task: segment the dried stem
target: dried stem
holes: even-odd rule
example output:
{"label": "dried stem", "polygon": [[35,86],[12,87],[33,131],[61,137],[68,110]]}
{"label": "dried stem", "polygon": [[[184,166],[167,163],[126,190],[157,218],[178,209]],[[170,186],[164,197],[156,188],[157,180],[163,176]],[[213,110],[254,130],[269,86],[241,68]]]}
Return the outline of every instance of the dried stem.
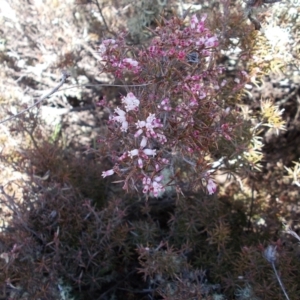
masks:
{"label": "dried stem", "polygon": [[23,114],[24,113],[28,111],[39,104],[47,98],[59,90],[60,87],[64,84],[66,80],[69,76],[70,75],[65,72],[64,71],[60,82],[54,89],[53,89],[48,93],[42,97],[36,102],[32,105],[18,113],[4,120],[0,121],[0,124],[2,124],[6,122],[16,118]]}
{"label": "dried stem", "polygon": [[291,300],[290,299],[281,280],[278,274],[276,269],[275,264],[273,261],[271,264],[274,271],[276,277],[283,292],[287,300]]}

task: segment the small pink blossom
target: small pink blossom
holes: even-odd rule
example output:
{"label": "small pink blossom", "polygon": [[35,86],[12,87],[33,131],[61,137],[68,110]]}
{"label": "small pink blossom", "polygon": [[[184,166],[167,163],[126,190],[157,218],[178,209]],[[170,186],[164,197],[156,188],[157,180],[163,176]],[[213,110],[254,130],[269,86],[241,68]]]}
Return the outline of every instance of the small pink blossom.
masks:
{"label": "small pink blossom", "polygon": [[165,189],[161,183],[158,182],[161,181],[162,177],[163,176],[156,176],[153,181],[148,177],[144,177],[143,180],[144,189],[143,187],[143,193],[152,193],[154,197],[158,197],[159,194],[165,190]]}
{"label": "small pink blossom", "polygon": [[130,58],[126,58],[122,60],[124,61],[122,62],[124,62],[132,66],[133,67],[138,67],[138,65],[139,65],[137,61]]}
{"label": "small pink blossom", "polygon": [[143,151],[146,155],[151,156],[152,154],[153,158],[156,154],[156,149],[144,149]]}
{"label": "small pink blossom", "polygon": [[187,147],[187,151],[192,154],[194,151],[191,147]]}
{"label": "small pink blossom", "polygon": [[228,140],[231,140],[231,138],[229,134],[229,133],[232,129],[230,128],[229,124],[225,123],[221,125],[222,133],[224,137]]}
{"label": "small pink blossom", "polygon": [[147,125],[148,124],[152,124],[152,123],[155,119],[155,114],[152,114],[150,113],[146,120]]}
{"label": "small pink blossom", "polygon": [[205,49],[201,51],[202,57],[207,57],[211,55],[211,51],[210,51],[206,49]]}
{"label": "small pink blossom", "polygon": [[207,14],[204,14],[201,19],[201,21],[203,24],[206,19],[207,17]]}
{"label": "small pink blossom", "polygon": [[199,93],[199,97],[200,99],[204,99],[207,95],[206,92],[201,90]]}
{"label": "small pink blossom", "polygon": [[114,170],[112,169],[102,172],[102,177],[104,178],[108,176],[110,176],[114,174]]}
{"label": "small pink blossom", "polygon": [[158,108],[161,108],[166,111],[171,111],[172,109],[169,103],[169,101],[170,103],[169,98],[165,98],[165,100],[164,98],[158,106]]}
{"label": "small pink blossom", "polygon": [[205,47],[211,48],[212,47],[216,47],[218,44],[218,40],[216,36],[213,36],[209,38],[205,41]]}
{"label": "small pink blossom", "polygon": [[164,158],[162,158],[161,161],[162,164],[168,165],[170,161],[168,159]]}
{"label": "small pink blossom", "polygon": [[128,123],[126,120],[122,122],[121,131],[123,132],[127,132],[128,128]]}
{"label": "small pink blossom", "polygon": [[191,20],[190,25],[191,29],[195,29],[197,25],[199,22],[199,21],[196,15],[193,15],[191,18]]}
{"label": "small pink blossom", "polygon": [[221,85],[223,87],[226,85],[227,81],[228,80],[223,79],[225,80],[222,80]]}
{"label": "small pink blossom", "polygon": [[165,144],[167,141],[167,139],[165,135],[163,134],[157,133],[157,139],[161,144]]}
{"label": "small pink blossom", "polygon": [[[154,130],[156,128],[162,127],[163,126],[160,121],[160,120],[156,118],[155,114],[152,114],[150,113],[146,120],[147,121],[139,121],[136,123],[136,127],[140,129],[144,128],[145,126],[146,130],[146,135],[149,139],[149,137],[153,137],[156,138],[157,136],[157,135]],[[140,135],[142,131],[138,130],[135,134],[136,137]]]}
{"label": "small pink blossom", "polygon": [[115,66],[119,68],[121,70],[125,71],[130,70],[134,72],[134,73],[138,73],[140,70],[139,64],[138,61],[135,60],[130,58],[125,58],[118,62],[114,62],[117,64]]}
{"label": "small pink blossom", "polygon": [[128,128],[128,123],[126,119],[126,112],[120,109],[121,108],[116,108],[115,111],[115,113],[119,114],[117,115],[119,116],[115,116],[111,118],[113,120],[118,122],[122,124],[121,129],[121,131],[126,132],[127,132]]}
{"label": "small pink blossom", "polygon": [[232,108],[228,107],[225,109],[225,115],[228,115],[230,113],[231,109]]}
{"label": "small pink blossom", "polygon": [[135,150],[128,151],[128,156],[129,154],[130,158],[134,158],[133,157],[138,155],[139,154],[139,150],[137,149],[133,149]]}
{"label": "small pink blossom", "polygon": [[148,193],[148,192],[150,188],[148,185],[145,185],[143,189],[143,193],[145,194]]}
{"label": "small pink blossom", "polygon": [[107,47],[103,44],[102,43],[99,47],[99,52],[100,56],[104,55],[106,53]]}
{"label": "small pink blossom", "polygon": [[150,177],[144,177],[143,180],[143,184],[147,184],[147,185],[151,184],[151,180]]}
{"label": "small pink blossom", "polygon": [[169,98],[166,98],[161,101],[161,105],[164,105],[162,106],[169,104],[170,101]]}
{"label": "small pink blossom", "polygon": [[194,98],[193,97],[190,101],[189,106],[192,107],[198,106],[198,103],[196,99]]}
{"label": "small pink blossom", "polygon": [[242,69],[241,73],[244,77],[248,78],[249,76],[247,72],[243,70]]}
{"label": "small pink blossom", "polygon": [[207,190],[209,194],[210,195],[215,193],[217,189],[217,186],[215,182],[210,178],[208,181],[207,186]]}
{"label": "small pink blossom", "polygon": [[143,132],[143,129],[139,129],[134,135],[135,138],[139,137]]}
{"label": "small pink blossom", "polygon": [[136,127],[138,128],[142,128],[146,126],[146,122],[145,121],[141,121],[137,120],[139,121],[136,123]]}
{"label": "small pink blossom", "polygon": [[204,44],[206,40],[205,39],[204,37],[200,37],[196,42],[195,44],[198,46],[200,46]]}
{"label": "small pink blossom", "polygon": [[150,189],[150,190],[156,198],[157,196],[158,198],[159,193],[163,192],[165,190],[162,184],[159,183],[155,181],[153,181],[152,186]]}
{"label": "small pink blossom", "polygon": [[141,141],[140,144],[140,148],[142,148],[142,149],[146,147],[148,139],[147,137],[143,136]]}
{"label": "small pink blossom", "polygon": [[180,60],[184,60],[186,56],[186,53],[183,51],[179,51],[177,55],[177,58]]}
{"label": "small pink blossom", "polygon": [[159,175],[161,176],[156,176],[154,179],[154,181],[159,182],[163,179],[163,175]]}
{"label": "small pink blossom", "polygon": [[138,160],[138,167],[142,169],[143,167],[143,161],[140,157]]}
{"label": "small pink blossom", "polygon": [[128,156],[128,152],[124,152],[118,159],[120,161],[121,161],[125,160]]}
{"label": "small pink blossom", "polygon": [[200,21],[198,19],[196,15],[194,15],[191,17],[190,26],[191,29],[196,29],[197,32],[202,33],[204,31],[205,31],[204,23],[205,19],[206,21],[207,15],[208,14],[203,15]]}
{"label": "small pink blossom", "polygon": [[125,105],[125,109],[127,112],[133,110],[135,110],[138,106],[139,108],[140,101],[135,97],[133,93],[129,92],[131,93],[126,94],[128,95],[122,99],[122,103]]}
{"label": "small pink blossom", "polygon": [[114,45],[117,44],[116,40],[114,39],[107,39],[103,40],[102,44],[104,44],[106,46],[110,45]]}
{"label": "small pink blossom", "polygon": [[99,47],[100,56],[101,55],[102,55],[106,53],[107,49],[107,47],[114,48],[117,46],[116,40],[112,39],[105,39],[107,40],[103,40],[103,41]]}
{"label": "small pink blossom", "polygon": [[124,117],[126,116],[126,112],[117,107],[115,110],[115,114],[116,112],[119,116]]}

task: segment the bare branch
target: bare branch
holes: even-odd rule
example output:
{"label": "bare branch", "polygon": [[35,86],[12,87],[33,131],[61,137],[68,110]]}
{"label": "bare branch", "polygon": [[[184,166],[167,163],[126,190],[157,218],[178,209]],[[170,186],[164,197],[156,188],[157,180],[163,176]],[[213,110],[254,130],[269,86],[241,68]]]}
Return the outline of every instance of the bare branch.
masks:
{"label": "bare branch", "polygon": [[64,84],[66,80],[69,76],[70,75],[65,72],[64,71],[60,82],[54,89],[53,89],[48,93],[42,97],[36,102],[32,105],[18,113],[8,118],[1,121],[0,120],[0,124],[2,124],[13,119],[18,117],[24,113],[28,111],[39,104],[47,98],[59,90],[60,87]]}
{"label": "bare branch", "polygon": [[95,0],[94,4],[96,5],[100,14],[102,19],[107,31],[108,32],[115,36],[115,37],[117,36],[116,33],[110,30],[108,25],[105,19],[101,8],[99,4],[98,0]]}

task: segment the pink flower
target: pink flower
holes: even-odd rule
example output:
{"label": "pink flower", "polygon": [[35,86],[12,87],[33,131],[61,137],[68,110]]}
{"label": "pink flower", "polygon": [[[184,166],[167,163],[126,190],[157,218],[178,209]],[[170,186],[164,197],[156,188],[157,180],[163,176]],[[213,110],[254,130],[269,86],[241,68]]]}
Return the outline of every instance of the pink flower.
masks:
{"label": "pink flower", "polygon": [[230,140],[231,140],[231,138],[229,134],[229,133],[231,130],[231,129],[229,125],[230,124],[225,123],[221,125],[222,133],[225,138],[225,139]]}
{"label": "pink flower", "polygon": [[152,114],[150,113],[146,120],[147,124],[150,124],[148,125],[152,124],[152,123],[155,119],[155,114]]}
{"label": "pink flower", "polygon": [[123,63],[124,62],[128,64],[133,67],[138,67],[138,62],[137,61],[130,58],[127,58],[123,59]]}
{"label": "pink flower", "polygon": [[200,46],[204,44],[205,43],[205,39],[206,38],[202,37],[198,39],[195,44],[198,46]]}
{"label": "pink flower", "polygon": [[210,48],[212,47],[216,47],[218,44],[218,40],[216,36],[213,36],[209,38],[205,41],[205,46]]}
{"label": "pink flower", "polygon": [[110,170],[109,170],[102,172],[102,177],[104,178],[108,176],[110,176],[114,174],[114,170],[112,169]]}
{"label": "pink flower", "polygon": [[148,139],[146,138],[148,137],[143,136],[141,141],[140,144],[140,148],[142,148],[142,149],[146,147]]}
{"label": "pink flower", "polygon": [[128,128],[128,122],[127,121],[123,121],[122,123],[121,130],[123,132],[127,132]]}
{"label": "pink flower", "polygon": [[99,47],[100,56],[101,55],[105,54],[107,50],[107,47],[110,46],[111,48],[115,48],[117,46],[116,41],[117,40],[111,39],[106,39],[106,41],[105,39]]}
{"label": "pink flower", "polygon": [[133,93],[129,92],[131,93],[126,94],[128,95],[122,99],[122,103],[125,105],[125,109],[127,112],[133,110],[135,110],[138,106],[139,108],[140,101],[135,97]]}
{"label": "pink flower", "polygon": [[160,193],[164,191],[165,189],[162,184],[159,183],[159,181],[161,181],[163,177],[161,176],[156,176],[153,181],[148,177],[144,177],[143,180],[144,189],[143,187],[143,193],[148,193],[148,192],[152,193],[154,197],[158,197]]}
{"label": "pink flower", "polygon": [[169,103],[169,98],[165,98],[165,100],[164,98],[158,106],[158,108],[160,108],[166,111],[171,111],[172,109]]}
{"label": "pink flower", "polygon": [[196,27],[196,31],[199,33],[201,33],[205,31],[206,29],[204,25],[204,21],[206,20],[207,16],[207,14],[204,14],[201,19],[202,20],[198,21],[198,23]]}
{"label": "pink flower", "polygon": [[133,157],[138,155],[139,154],[139,150],[137,149],[133,149],[135,150],[128,151],[128,156],[129,154],[130,158],[134,158]]}
{"label": "pink flower", "polygon": [[217,186],[215,182],[211,179],[209,179],[207,185],[207,190],[209,194],[210,195],[215,193],[217,188]]}
{"label": "pink flower", "polygon": [[124,117],[126,116],[126,112],[117,107],[115,110],[115,114],[116,112],[119,116]]}
{"label": "pink flower", "polygon": [[150,185],[151,183],[151,179],[148,177],[144,177],[143,180],[143,184],[146,185]]}
{"label": "pink flower", "polygon": [[124,71],[128,70],[132,70],[134,73],[138,73],[140,71],[139,62],[131,58],[126,58],[124,59],[123,59],[119,62],[118,62],[116,66],[120,69]]}
{"label": "pink flower", "polygon": [[162,106],[169,104],[170,101],[169,98],[166,98],[162,100],[161,103]]}
{"label": "pink flower", "polygon": [[153,181],[152,186],[152,188],[150,188],[151,191],[155,197],[158,197],[159,193],[163,192],[165,190],[162,184],[159,183],[155,181]]}
{"label": "pink flower", "polygon": [[102,43],[106,46],[111,45],[115,45],[116,44],[116,40],[112,39],[106,39],[105,41],[104,39]]}
{"label": "pink flower", "polygon": [[153,158],[156,154],[156,150],[154,149],[144,149],[143,151],[146,155],[151,156],[152,154]]}
{"label": "pink flower", "polygon": [[122,132],[127,132],[128,127],[128,123],[126,119],[126,112],[120,109],[121,108],[116,108],[114,112],[118,114],[118,116],[116,116],[112,117],[112,120],[114,120],[122,124],[121,129]]}
{"label": "pink flower", "polygon": [[179,51],[177,55],[177,58],[180,60],[184,60],[186,56],[186,53],[183,51]]}
{"label": "pink flower", "polygon": [[[156,138],[157,136],[157,135],[154,130],[154,128],[162,127],[163,126],[160,121],[160,120],[155,117],[155,114],[153,114],[149,113],[149,115],[146,120],[147,121],[139,121],[136,123],[136,127],[140,129],[144,128],[145,126],[146,130],[146,133],[147,137],[152,137]],[[135,133],[135,137],[139,136],[141,133],[141,131],[139,130]],[[161,140],[166,140],[165,137]]]}
{"label": "pink flower", "polygon": [[163,179],[163,175],[159,175],[161,176],[156,176],[154,179],[154,181],[159,182]]}
{"label": "pink flower", "polygon": [[157,140],[161,143],[163,144],[167,142],[167,139],[165,135],[157,133]]}
{"label": "pink flower", "polygon": [[143,166],[143,161],[140,157],[138,160],[138,164],[139,168],[141,168],[142,170]]}
{"label": "pink flower", "polygon": [[225,80],[222,80],[221,85],[222,87],[226,85],[227,81],[228,80],[223,79]]}
{"label": "pink flower", "polygon": [[197,24],[199,23],[199,21],[196,15],[193,15],[191,18],[190,25],[191,29],[195,29]]}
{"label": "pink flower", "polygon": [[137,120],[139,121],[136,123],[136,127],[141,129],[141,128],[145,127],[146,123],[145,121],[141,121]]}
{"label": "pink flower", "polygon": [[107,47],[103,44],[102,43],[99,47],[99,53],[101,56],[106,53]]}

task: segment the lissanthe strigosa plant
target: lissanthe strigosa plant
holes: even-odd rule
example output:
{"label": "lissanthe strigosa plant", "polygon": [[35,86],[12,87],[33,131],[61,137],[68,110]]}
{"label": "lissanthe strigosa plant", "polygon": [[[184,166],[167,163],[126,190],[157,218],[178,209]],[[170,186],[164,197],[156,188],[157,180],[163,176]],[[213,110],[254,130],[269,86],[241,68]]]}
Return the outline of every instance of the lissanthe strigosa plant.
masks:
{"label": "lissanthe strigosa plant", "polygon": [[[212,151],[216,150],[220,142],[233,144],[234,148],[239,148],[235,143],[238,129],[243,121],[239,112],[226,104],[225,96],[230,89],[231,97],[238,95],[249,80],[247,73],[243,71],[237,72],[235,77],[226,79],[224,67],[217,64],[215,57],[220,56],[218,36],[210,31],[206,24],[206,15],[199,18],[194,14],[188,22],[176,17],[170,20],[165,20],[152,32],[154,36],[149,45],[138,47],[126,44],[126,34],[120,34],[118,38],[104,40],[99,49],[102,60],[103,72],[110,74],[123,83],[127,90],[127,95],[122,96],[120,106],[112,110],[108,123],[108,134],[101,142],[114,166],[101,175],[105,177],[116,174],[124,179],[124,189],[142,190],[145,194],[157,197],[169,186],[192,189],[202,188],[212,195],[218,188],[212,176],[218,164],[213,164]],[[107,105],[104,99],[101,105]]]}

